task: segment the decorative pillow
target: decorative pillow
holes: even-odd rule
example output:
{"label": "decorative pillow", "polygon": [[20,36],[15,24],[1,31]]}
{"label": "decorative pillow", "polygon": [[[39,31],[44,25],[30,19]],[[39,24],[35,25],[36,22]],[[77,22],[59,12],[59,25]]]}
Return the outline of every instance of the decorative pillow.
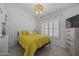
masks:
{"label": "decorative pillow", "polygon": [[34,35],[38,34],[38,31],[33,30],[32,33],[32,35]]}
{"label": "decorative pillow", "polygon": [[29,31],[23,30],[21,31],[22,35],[28,35],[29,33],[27,32]]}

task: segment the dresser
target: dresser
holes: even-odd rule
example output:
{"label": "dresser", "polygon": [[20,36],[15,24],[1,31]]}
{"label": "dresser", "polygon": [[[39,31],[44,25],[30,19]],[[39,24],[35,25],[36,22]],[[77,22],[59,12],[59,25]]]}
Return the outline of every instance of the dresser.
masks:
{"label": "dresser", "polygon": [[66,28],[65,43],[65,47],[66,51],[70,54],[68,55],[74,55],[72,56],[79,55],[79,28]]}

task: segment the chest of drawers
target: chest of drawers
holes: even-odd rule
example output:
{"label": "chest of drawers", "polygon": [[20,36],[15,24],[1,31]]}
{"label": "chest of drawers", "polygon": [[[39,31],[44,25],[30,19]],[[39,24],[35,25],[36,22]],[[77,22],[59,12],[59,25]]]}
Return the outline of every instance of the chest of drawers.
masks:
{"label": "chest of drawers", "polygon": [[67,52],[71,55],[79,55],[79,28],[68,28],[66,29],[65,42],[65,48]]}

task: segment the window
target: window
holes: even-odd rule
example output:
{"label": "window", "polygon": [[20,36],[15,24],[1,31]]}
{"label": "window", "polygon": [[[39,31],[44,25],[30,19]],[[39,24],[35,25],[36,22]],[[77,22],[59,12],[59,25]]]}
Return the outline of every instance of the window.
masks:
{"label": "window", "polygon": [[42,34],[52,36],[56,38],[60,37],[59,36],[59,20],[57,19],[54,20],[49,22],[42,23]]}
{"label": "window", "polygon": [[54,35],[53,30],[54,30],[53,27],[53,22],[50,22],[49,25],[49,35],[52,36]]}
{"label": "window", "polygon": [[44,27],[45,33],[45,35],[49,35],[49,30],[48,32],[49,27],[48,26],[48,22],[45,23],[45,29]]}
{"label": "window", "polygon": [[54,20],[54,37],[59,37],[59,20]]}
{"label": "window", "polygon": [[44,36],[44,32],[45,30],[44,31],[45,24],[46,23],[42,23],[41,26],[41,31]]}

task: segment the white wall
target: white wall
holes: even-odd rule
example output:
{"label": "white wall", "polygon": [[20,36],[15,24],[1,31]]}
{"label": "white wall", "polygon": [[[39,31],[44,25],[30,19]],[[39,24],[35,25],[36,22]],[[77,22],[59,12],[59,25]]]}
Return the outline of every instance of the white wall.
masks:
{"label": "white wall", "polygon": [[44,20],[47,21],[54,20],[52,19],[59,18],[60,22],[60,39],[58,40],[59,39],[55,40],[57,39],[52,39],[53,43],[53,44],[58,45],[62,47],[66,46],[64,45],[65,39],[65,35],[66,23],[66,19],[73,16],[77,14],[79,14],[79,6],[75,6],[64,10],[51,15],[50,16],[48,15],[45,17],[43,17],[43,21],[40,22],[44,22]]}
{"label": "white wall", "polygon": [[65,39],[66,27],[66,19],[76,15],[79,14],[79,6],[75,6],[73,7],[68,9],[60,12],[61,15],[62,13],[62,15],[59,20],[60,20],[60,40],[57,41],[60,42],[55,44],[57,44],[61,46],[61,47],[65,47]]}
{"label": "white wall", "polygon": [[7,23],[7,32],[9,33],[10,45],[11,46],[12,46],[16,45],[17,37],[17,31],[23,29],[29,30],[29,31],[33,30],[36,26],[35,20],[31,15],[26,12],[28,11],[23,11],[25,10],[18,8],[20,7],[16,7],[16,6],[12,4],[13,5],[9,4],[7,6],[7,12],[8,16]]}
{"label": "white wall", "polygon": [[61,12],[63,14],[61,18],[60,19],[60,23],[61,21],[60,26],[60,46],[64,47],[65,37],[66,30],[65,32],[66,26],[66,19],[76,15],[79,14],[79,6],[75,6],[75,7],[70,8]]}

